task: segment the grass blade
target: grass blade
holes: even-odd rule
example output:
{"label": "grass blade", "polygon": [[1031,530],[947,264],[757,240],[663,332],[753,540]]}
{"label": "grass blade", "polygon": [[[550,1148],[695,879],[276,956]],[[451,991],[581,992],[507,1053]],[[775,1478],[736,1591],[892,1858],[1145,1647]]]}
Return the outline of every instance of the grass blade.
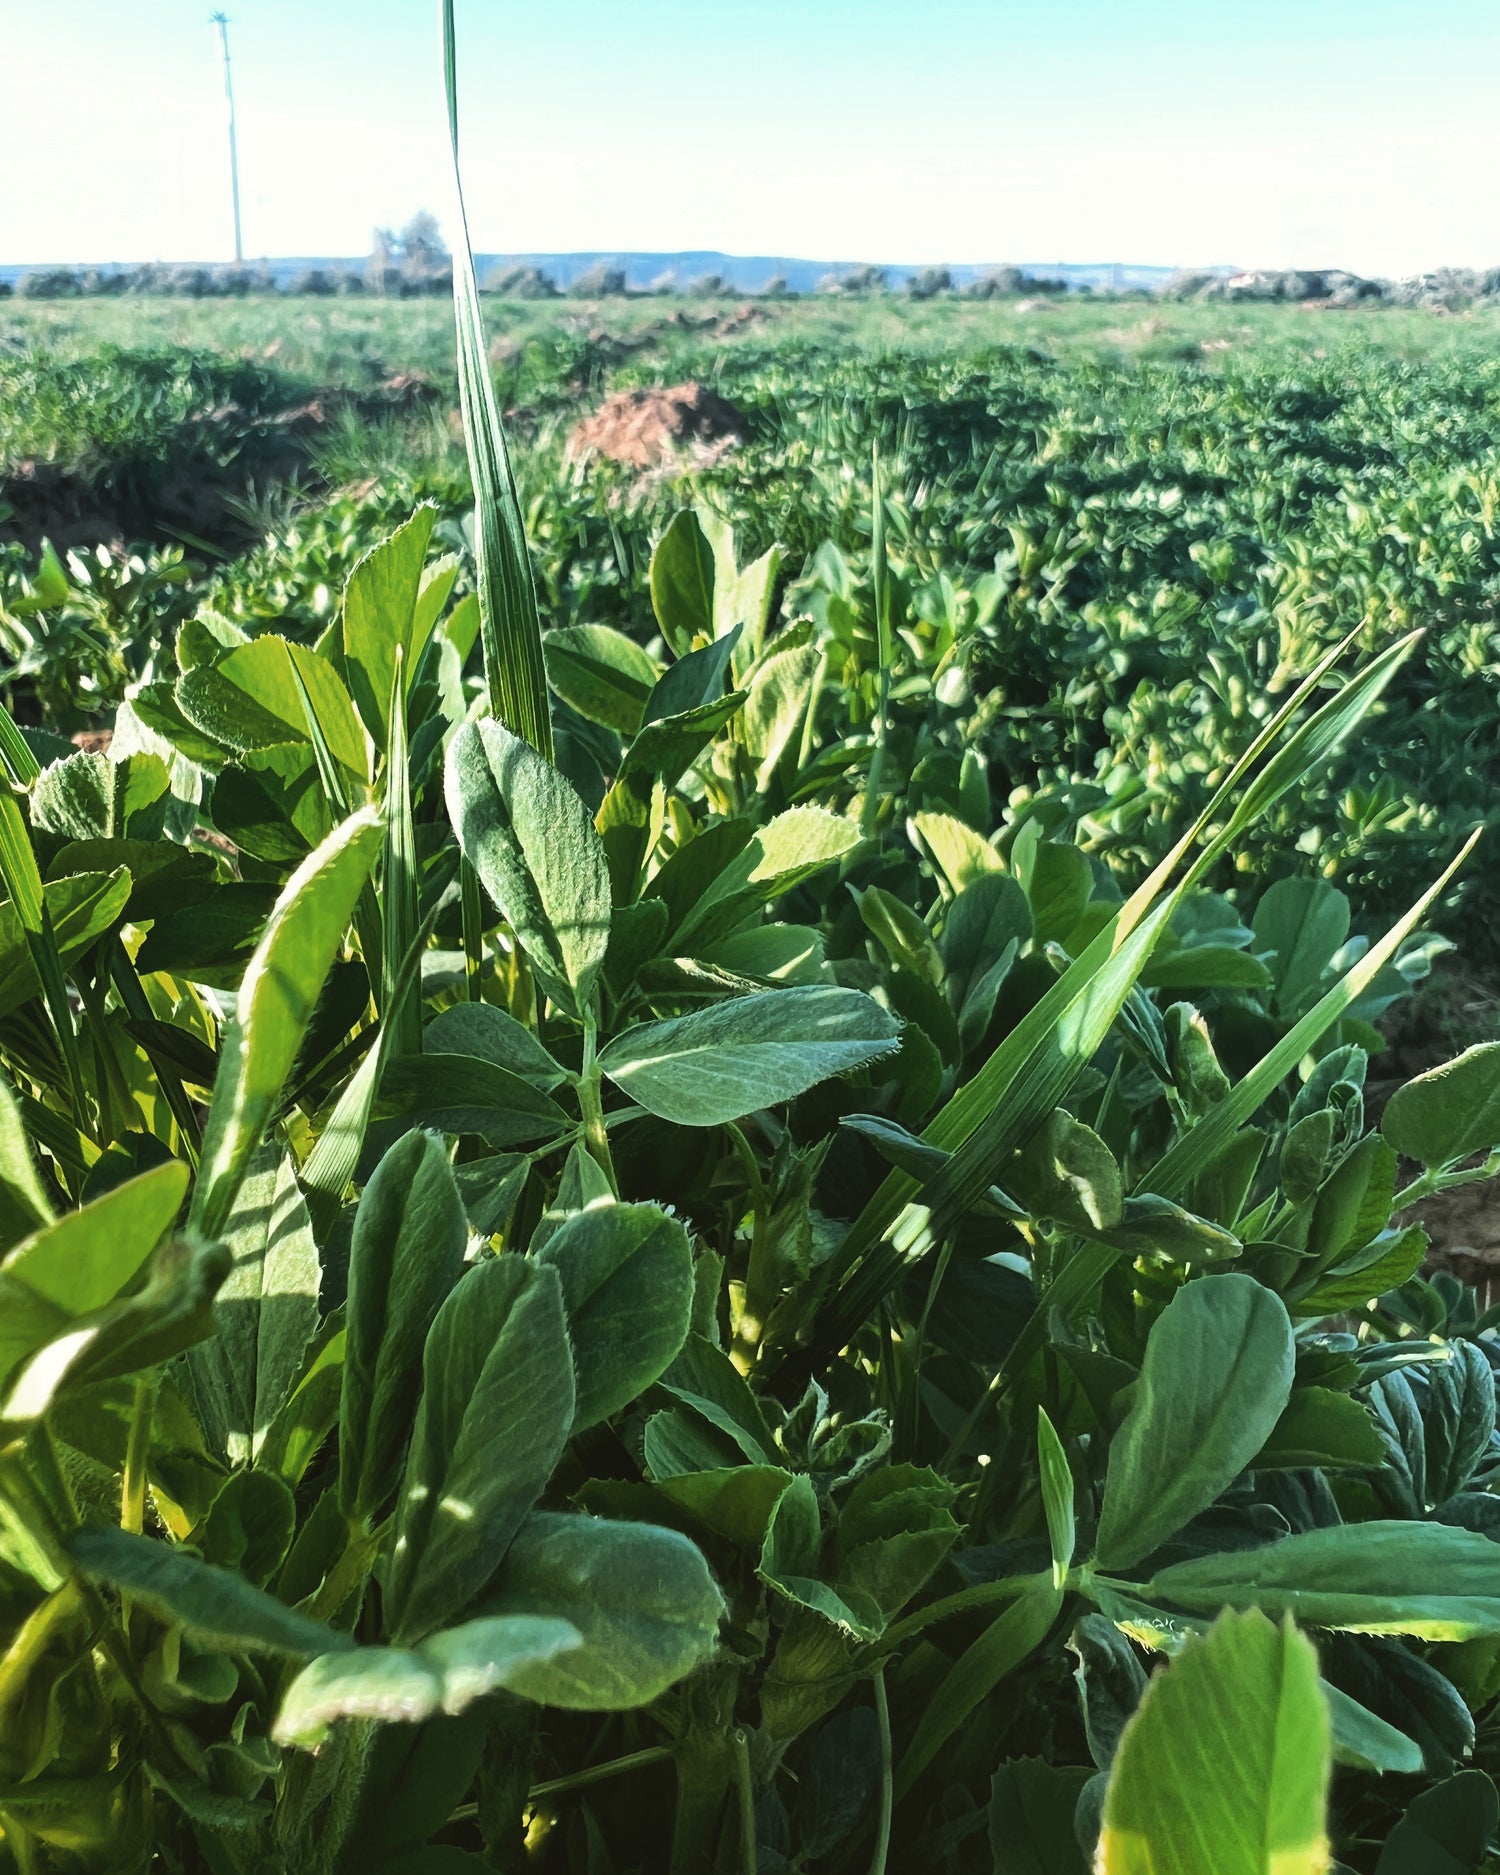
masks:
{"label": "grass blade", "polygon": [[419,897],[420,873],[411,800],[402,648],[396,647],[394,676],[389,700],[385,814],[385,844],[382,874],[382,1019],[390,1031],[388,1047],[396,1054],[421,1053],[421,999],[400,996],[399,982],[420,921]]}
{"label": "grass blade", "polygon": [[1232,1089],[1208,1113],[1170,1148],[1149,1174],[1150,1191],[1157,1196],[1178,1197],[1211,1165],[1230,1140],[1324,1034],[1359,997],[1399,949],[1472,852],[1483,832],[1477,828],[1435,883],[1406,913]]}
{"label": "grass blade", "polygon": [[75,1029],[60,958],[44,896],[42,881],[25,822],[9,788],[0,784],[0,877],[18,915],[61,1049],[77,1126],[88,1134],[93,1132]]}
{"label": "grass blade", "polygon": [[879,670],[877,710],[873,726],[873,745],[864,798],[861,831],[866,840],[873,836],[878,820],[884,776],[894,652],[892,641],[889,574],[885,526],[885,514],[878,443],[872,445],[872,571]]}
{"label": "grass blade", "polygon": [[445,86],[459,226],[453,252],[455,313],[461,408],[475,498],[475,547],[484,663],[492,711],[511,732],[522,737],[548,761],[553,759],[552,729],[535,586],[517,490],[488,365],[484,332],[464,204],[459,163],[454,0],[443,0]]}
{"label": "grass blade", "polygon": [[[995,1167],[1056,1104],[1103,1040],[1181,897],[1244,831],[1311,768],[1327,759],[1374,703],[1421,635],[1415,632],[1389,648],[1346,684],[1293,734],[1281,739],[1293,716],[1322,680],[1349,639],[1325,656],[1246,751],[1196,822],[1099,934],[1000,1045],[974,1078],[953,1096],[922,1135],[925,1142],[954,1154],[936,1195],[955,1207],[972,1201],[991,1183]],[[812,1344],[813,1358],[834,1352],[854,1334],[901,1271],[907,1252],[889,1240],[893,1227],[922,1187],[916,1177],[894,1170],[866,1205],[837,1254]],[[1173,890],[1161,895],[1193,846],[1206,834],[1264,756],[1276,750]]]}

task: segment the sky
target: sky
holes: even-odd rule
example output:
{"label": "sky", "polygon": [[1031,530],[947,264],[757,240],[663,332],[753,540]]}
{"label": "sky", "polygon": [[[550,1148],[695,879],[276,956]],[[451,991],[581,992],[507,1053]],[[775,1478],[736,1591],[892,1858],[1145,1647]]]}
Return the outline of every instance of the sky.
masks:
{"label": "sky", "polygon": [[[1333,266],[1392,276],[1442,266],[1500,266],[1500,7],[1488,0],[684,0],[457,0],[463,178],[478,252],[689,250],[883,262],[1119,261],[1158,265]],[[0,0],[0,144],[9,154],[0,204],[0,264],[225,259],[232,253],[225,115],[217,36],[205,0]],[[428,207],[455,233],[443,111],[438,0],[224,0],[231,19],[246,256],[363,255],[373,230]]]}

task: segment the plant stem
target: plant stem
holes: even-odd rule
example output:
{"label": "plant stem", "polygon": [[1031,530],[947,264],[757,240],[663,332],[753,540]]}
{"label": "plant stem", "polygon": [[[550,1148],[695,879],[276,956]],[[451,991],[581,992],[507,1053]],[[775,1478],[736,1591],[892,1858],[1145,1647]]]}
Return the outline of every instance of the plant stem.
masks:
{"label": "plant stem", "polygon": [[[645,1748],[598,1765],[588,1766],[573,1773],[531,1785],[527,1792],[527,1803],[532,1804],[550,1797],[586,1787],[632,1771],[668,1761],[675,1755],[673,1747],[664,1745]],[[471,1819],[479,1815],[479,1803],[468,1803],[451,1812],[448,1821],[455,1822]]]}
{"label": "plant stem", "polygon": [[0,1813],[3,1824],[4,1842],[13,1854],[18,1875],[41,1875],[42,1866],[38,1858],[36,1837],[17,1822],[8,1811]]}
{"label": "plant stem", "polygon": [[875,1707],[879,1731],[880,1759],[879,1807],[877,1817],[876,1841],[870,1865],[870,1875],[886,1875],[893,1813],[893,1755],[889,1708],[884,1679],[884,1661],[876,1669],[873,1680]]}
{"label": "plant stem", "polygon": [[577,1772],[532,1785],[528,1793],[528,1800],[534,1801],[606,1780],[625,1773],[669,1760],[674,1756],[674,1747],[662,1745],[645,1748],[599,1765],[587,1767]]}
{"label": "plant stem", "polygon": [[737,1727],[733,1735],[734,1777],[738,1798],[740,1833],[739,1843],[741,1875],[757,1875],[758,1863],[754,1790],[751,1770],[748,1735],[742,1727]]}
{"label": "plant stem", "polygon": [[80,1596],[74,1584],[66,1583],[37,1606],[22,1624],[0,1662],[0,1712],[22,1694],[30,1674],[47,1650],[57,1629],[81,1608]]}
{"label": "plant stem", "polygon": [[483,912],[478,876],[471,862],[465,857],[460,860],[460,878],[462,935],[465,958],[465,982],[467,999],[473,1003],[481,1000],[481,975],[483,963],[483,941],[482,934]]}
{"label": "plant stem", "polygon": [[332,1621],[361,1583],[379,1546],[383,1532],[353,1531],[343,1552],[324,1580],[312,1601],[310,1611],[315,1618]]}
{"label": "plant stem", "polygon": [[[183,1151],[191,1167],[196,1170],[201,1137],[199,1122],[181,1079],[173,1068],[147,1041],[141,1044],[179,1129]],[[147,1022],[152,1019],[152,1011],[134,964],[117,933],[112,942],[110,969],[121,1002],[128,1016],[134,1021]]]}
{"label": "plant stem", "polygon": [[873,745],[862,810],[862,835],[868,840],[875,835],[885,768],[893,652],[890,618],[889,575],[886,557],[885,522],[878,445],[872,447],[872,541],[871,559],[878,660],[878,701],[873,726]]}
{"label": "plant stem", "polygon": [[1052,1586],[1051,1568],[1039,1574],[1004,1578],[959,1591],[911,1615],[887,1629],[879,1642],[880,1651],[886,1655],[903,1642],[928,1627],[953,1615],[974,1611],[994,1603],[1021,1596],[1039,1586]]}
{"label": "plant stem", "polygon": [[746,1176],[750,1192],[752,1212],[752,1238],[741,1305],[734,1335],[732,1358],[740,1373],[748,1373],[754,1364],[760,1340],[775,1297],[776,1275],[774,1253],[769,1231],[770,1215],[764,1182],[752,1148],[739,1126],[731,1122],[725,1129]]}
{"label": "plant stem", "polygon": [[597,1063],[597,1017],[591,1008],[584,1015],[584,1052],[583,1063],[577,1086],[587,1149],[607,1176],[612,1191],[618,1196],[619,1187],[613,1164],[602,1107],[602,1076]]}
{"label": "plant stem", "polygon": [[143,1530],[147,1475],[147,1462],[150,1444],[155,1387],[150,1376],[143,1376],[135,1382],[122,1485],[121,1528],[139,1535]]}

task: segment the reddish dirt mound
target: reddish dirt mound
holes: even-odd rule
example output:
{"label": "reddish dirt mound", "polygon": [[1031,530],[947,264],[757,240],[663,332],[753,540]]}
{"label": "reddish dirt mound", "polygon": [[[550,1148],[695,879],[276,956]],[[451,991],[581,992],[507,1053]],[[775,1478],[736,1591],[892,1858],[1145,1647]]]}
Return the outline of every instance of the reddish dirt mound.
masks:
{"label": "reddish dirt mound", "polygon": [[569,453],[576,458],[592,453],[641,469],[653,468],[682,453],[714,461],[745,436],[744,415],[719,394],[695,381],[674,386],[626,391],[610,395],[594,414],[577,425],[569,436]]}
{"label": "reddish dirt mound", "polygon": [[438,401],[442,394],[439,386],[426,374],[418,371],[398,372],[380,383],[373,393],[374,398],[403,412],[407,412],[427,407]]}
{"label": "reddish dirt mound", "polygon": [[713,328],[715,336],[728,336],[774,317],[772,312],[764,306],[751,302],[744,302],[731,313],[720,318]]}

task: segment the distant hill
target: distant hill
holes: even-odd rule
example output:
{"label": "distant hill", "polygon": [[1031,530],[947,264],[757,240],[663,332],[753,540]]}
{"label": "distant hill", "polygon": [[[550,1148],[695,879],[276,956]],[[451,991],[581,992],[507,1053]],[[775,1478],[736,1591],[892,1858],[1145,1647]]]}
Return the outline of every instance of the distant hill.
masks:
{"label": "distant hill", "polygon": [[[628,287],[642,291],[668,277],[682,287],[707,274],[719,274],[733,290],[754,293],[779,276],[794,293],[812,292],[826,274],[852,271],[858,262],[817,260],[780,256],[736,256],[710,250],[673,252],[488,253],[475,255],[480,281],[494,268],[513,263],[539,267],[565,289],[583,272],[601,261],[625,271]],[[1171,275],[1171,268],[1111,263],[1032,262],[1019,263],[1028,274],[1065,281],[1072,288],[1152,288]],[[247,265],[270,272],[280,287],[311,268],[363,268],[364,257],[300,256],[250,260]],[[955,282],[961,285],[984,275],[998,264],[949,266]],[[0,280],[14,284],[26,273],[40,270],[39,263],[0,264]],[[889,264],[886,268],[893,284],[922,269],[916,264]],[[72,265],[113,267],[133,263],[81,261]]]}

